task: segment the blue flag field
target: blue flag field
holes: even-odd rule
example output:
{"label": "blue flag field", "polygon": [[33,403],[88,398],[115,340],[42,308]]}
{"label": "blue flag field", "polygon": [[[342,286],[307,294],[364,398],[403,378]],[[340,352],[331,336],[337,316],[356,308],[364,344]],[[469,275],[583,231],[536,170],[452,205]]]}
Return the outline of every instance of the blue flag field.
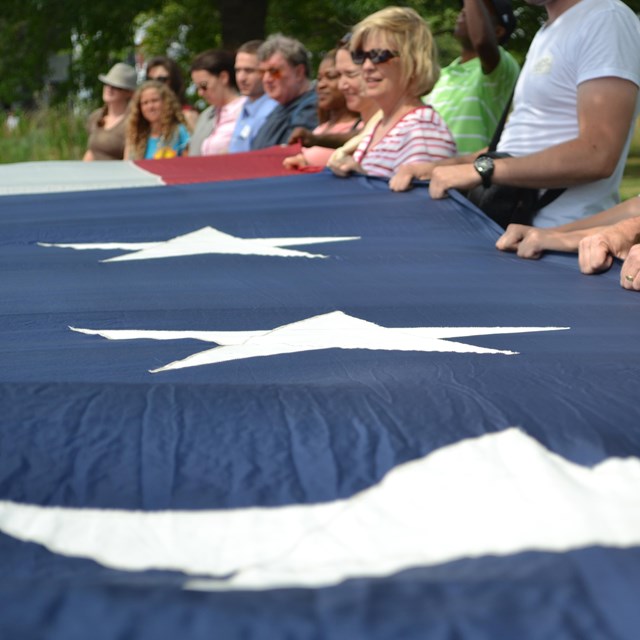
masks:
{"label": "blue flag field", "polygon": [[640,296],[619,288],[619,265],[601,276],[580,276],[576,256],[550,255],[532,263],[494,249],[499,229],[458,195],[432,202],[425,187],[394,195],[384,181],[362,178],[344,180],[321,174],[243,181],[1,197],[0,209],[0,638],[198,640],[208,638],[555,640],[636,639],[640,624]]}

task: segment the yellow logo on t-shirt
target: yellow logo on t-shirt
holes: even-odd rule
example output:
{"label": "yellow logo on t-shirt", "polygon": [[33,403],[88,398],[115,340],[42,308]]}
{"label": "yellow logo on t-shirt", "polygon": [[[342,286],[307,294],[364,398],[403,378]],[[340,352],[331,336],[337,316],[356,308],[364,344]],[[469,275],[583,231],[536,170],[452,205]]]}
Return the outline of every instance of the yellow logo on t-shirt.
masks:
{"label": "yellow logo on t-shirt", "polygon": [[153,157],[155,159],[167,159],[177,157],[177,153],[173,148],[166,146],[157,149]]}

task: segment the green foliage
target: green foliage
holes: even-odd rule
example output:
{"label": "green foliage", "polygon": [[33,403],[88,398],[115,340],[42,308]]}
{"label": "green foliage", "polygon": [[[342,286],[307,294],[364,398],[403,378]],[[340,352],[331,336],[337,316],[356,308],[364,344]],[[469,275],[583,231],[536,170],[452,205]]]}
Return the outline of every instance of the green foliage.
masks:
{"label": "green foliage", "polygon": [[640,119],[636,125],[630,148],[620,189],[620,195],[623,200],[640,195]]}
{"label": "green foliage", "polygon": [[[347,3],[341,0],[326,0],[322,3],[299,0],[295,2],[283,1],[272,1],[269,7],[266,28],[267,33],[281,32],[299,38],[315,55],[318,62],[322,53],[334,47],[337,41],[356,24],[366,16],[391,4],[382,0],[356,0]],[[458,46],[448,34],[452,29],[458,10],[457,6],[451,7],[452,2],[440,0],[410,0],[394,3],[400,6],[410,6],[428,20],[432,30],[436,34],[442,59],[449,61],[458,54]]]}
{"label": "green foliage", "polygon": [[18,113],[19,123],[16,129],[11,131],[6,126],[6,121],[4,117],[0,119],[0,157],[3,163],[30,161],[81,159],[85,151],[87,141],[86,114],[76,114],[63,104],[48,108],[24,113]]}
{"label": "green foliage", "polygon": [[48,70],[50,53],[69,47],[69,42],[66,38],[61,8],[62,4],[49,7],[44,12],[41,1],[27,0],[23,2],[12,0],[5,5],[0,20],[0,103],[9,104],[18,101],[30,101],[35,93],[42,90],[44,77]]}
{"label": "green foliage", "polygon": [[[267,33],[279,31],[296,37],[305,43],[312,52],[319,54],[333,47],[338,39],[358,22],[369,14],[392,4],[383,0],[356,0],[347,3],[341,0],[326,0],[321,3],[304,0],[272,0],[269,7],[266,29]],[[459,45],[451,35],[459,10],[459,3],[448,0],[409,0],[392,3],[401,6],[409,6],[413,8],[428,21],[437,41],[442,65],[446,65],[459,55]],[[519,61],[523,61],[532,37],[541,25],[546,15],[543,8],[530,6],[520,3],[515,10],[519,20],[519,25],[507,46]]]}
{"label": "green foliage", "polygon": [[[253,0],[251,5],[238,3],[237,7],[227,0],[112,0],[108,3],[79,0],[4,0],[0,17],[0,104],[32,104],[43,88],[51,55],[60,51],[73,52],[74,61],[68,83],[59,87],[53,99],[62,100],[81,87],[93,90],[99,87],[96,77],[118,60],[134,61],[134,34],[144,25],[143,55],[169,53],[185,65],[192,56],[205,49],[223,46],[220,8],[224,6],[228,12],[225,33],[229,35],[229,23],[252,23],[252,38],[279,31],[300,38],[316,55],[331,48],[337,40],[363,17],[392,3],[384,0],[260,0]],[[399,0],[397,4],[413,7],[428,20],[437,37],[442,63],[447,64],[458,52],[457,44],[450,35],[459,3],[448,0]],[[531,39],[545,16],[544,8],[530,6],[521,0],[514,0],[520,24],[508,47],[521,62]],[[264,29],[253,20],[258,5],[269,8]],[[640,0],[626,0],[633,11],[640,12]],[[248,13],[242,17],[243,6]]]}
{"label": "green foliage", "polygon": [[139,32],[144,35],[138,51],[147,59],[155,55],[170,55],[186,68],[194,55],[201,51],[222,46],[220,15],[213,3],[204,3],[199,0],[169,0],[157,11],[142,12],[135,18],[135,24]]}
{"label": "green foliage", "polygon": [[[98,73],[103,73],[116,61],[135,62],[134,37],[136,33],[144,35],[139,52],[146,56],[169,53],[185,66],[195,54],[205,49],[224,46],[220,8],[223,1],[229,12],[227,0],[140,0],[134,3],[123,0],[90,3],[83,0],[5,0],[0,18],[0,102],[30,104],[42,92],[51,54],[63,51],[74,53],[69,82],[58,87],[54,100],[63,100],[83,87],[99,95]],[[266,24],[251,26],[256,38],[278,31],[300,38],[316,56],[333,47],[338,39],[363,17],[390,4],[384,0],[322,0],[253,0],[254,11],[239,22],[250,22],[257,4],[268,7]],[[447,64],[458,52],[458,45],[450,35],[459,6],[447,0],[400,0],[398,4],[413,7],[428,20],[437,37],[442,63]],[[524,5],[516,9],[521,15],[521,26],[509,45],[521,60],[545,10]],[[231,14],[237,25],[242,4]],[[628,4],[640,4],[640,0],[634,0]]]}
{"label": "green foliage", "polygon": [[[107,2],[79,0],[3,0],[3,9],[0,15],[0,107],[18,103],[27,108],[48,102],[78,102],[78,89],[89,89],[97,103],[101,86],[96,77],[117,61],[135,62],[134,36],[143,34],[137,53],[146,56],[170,54],[186,69],[193,56],[202,50],[223,46],[221,9],[225,9],[237,23],[250,23],[255,37],[263,37],[262,26],[255,23],[256,6],[268,6],[264,33],[280,32],[300,38],[316,56],[316,61],[363,17],[392,3],[384,0],[253,0],[235,5],[229,0],[114,0]],[[442,65],[448,64],[459,53],[459,45],[451,35],[459,4],[450,0],[399,0],[396,4],[413,7],[428,20],[437,40]],[[507,46],[522,63],[531,39],[546,16],[544,8],[528,6],[523,0],[513,0],[520,24]],[[61,52],[74,53],[69,79],[50,95],[44,85],[48,73],[50,55]],[[40,152],[38,134],[43,125],[33,125],[25,135],[33,144],[30,159]],[[640,0],[628,0],[627,4],[636,12],[640,12]],[[73,157],[74,151],[51,151],[68,157]],[[22,145],[15,135],[10,139],[17,149]],[[230,17],[227,12],[225,34],[229,34]],[[63,109],[54,111],[61,123]],[[40,115],[26,120],[39,122]]]}
{"label": "green foliage", "polygon": [[64,101],[69,92],[75,91],[82,86],[95,86],[97,73],[104,72],[114,61],[133,58],[133,40],[134,18],[142,10],[160,6],[163,0],[138,0],[134,8],[129,2],[120,1],[87,3],[82,0],[66,0],[62,2],[55,0],[5,0],[0,25],[0,100],[6,104],[17,102],[28,104],[34,103],[33,96],[41,92],[49,71],[49,60],[51,55],[62,51],[73,52],[79,55],[72,67],[69,81],[53,95],[54,100]]}
{"label": "green foliage", "polygon": [[135,64],[134,37],[136,25],[135,19],[139,12],[160,7],[162,0],[138,0],[134,8],[131,3],[122,2],[98,3],[86,3],[76,0],[78,4],[76,17],[69,22],[70,34],[74,47],[75,58],[72,68],[73,87],[77,89],[83,87],[99,95],[100,84],[97,78],[98,74],[105,73],[115,63],[120,61]]}

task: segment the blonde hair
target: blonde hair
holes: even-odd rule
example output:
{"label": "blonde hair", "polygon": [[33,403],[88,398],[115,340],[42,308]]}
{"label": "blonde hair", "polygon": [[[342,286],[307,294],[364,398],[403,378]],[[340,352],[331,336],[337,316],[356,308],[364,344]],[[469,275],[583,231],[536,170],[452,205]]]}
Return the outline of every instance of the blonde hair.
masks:
{"label": "blonde hair", "polygon": [[407,89],[413,96],[419,97],[430,92],[440,75],[440,69],[436,44],[427,22],[412,8],[391,6],[374,13],[363,19],[354,29],[349,45],[351,51],[361,49],[365,40],[370,36],[378,35],[386,37],[399,55],[403,78]]}
{"label": "blonde hair", "polygon": [[159,93],[163,107],[161,122],[161,138],[165,143],[169,144],[177,133],[180,124],[186,124],[180,103],[176,95],[166,84],[151,80],[143,83],[136,91],[131,101],[126,134],[126,144],[129,150],[129,158],[134,160],[143,159],[151,132],[151,126],[142,114],[140,105],[142,93],[146,90],[153,89]]}

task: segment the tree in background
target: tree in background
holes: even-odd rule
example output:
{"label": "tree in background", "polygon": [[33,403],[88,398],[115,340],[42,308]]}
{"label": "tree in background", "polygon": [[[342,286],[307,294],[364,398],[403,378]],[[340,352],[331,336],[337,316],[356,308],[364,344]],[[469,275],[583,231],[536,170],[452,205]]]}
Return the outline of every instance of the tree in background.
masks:
{"label": "tree in background", "polygon": [[72,60],[67,81],[60,84],[55,97],[62,100],[70,93],[76,93],[81,86],[94,86],[98,73],[104,73],[114,61],[132,59],[133,51],[134,19],[141,10],[160,9],[163,0],[139,0],[133,8],[130,2],[120,1],[87,3],[82,0],[67,0],[60,2],[53,0],[5,0],[0,18],[0,100],[4,103],[29,103],[46,89],[52,55],[63,52],[69,54]]}
{"label": "tree in background", "polygon": [[[136,51],[134,42],[138,36],[140,53],[145,57],[158,54],[169,54],[185,66],[196,53],[212,47],[236,48],[240,43],[278,31],[300,38],[315,54],[332,48],[340,37],[367,14],[393,3],[375,0],[242,0],[138,0],[134,3],[124,0],[86,2],[81,0],[4,0],[0,21],[0,102],[5,106],[16,103],[28,105],[46,88],[51,55],[61,52],[71,54],[72,63],[68,80],[58,85],[54,98],[60,101],[77,95],[81,87],[94,92],[98,87],[97,76],[119,60],[134,62]],[[430,22],[439,44],[443,64],[448,63],[458,50],[450,34],[459,6],[449,0],[407,0],[396,4],[413,7]],[[509,45],[514,55],[522,61],[531,38],[539,26],[545,12],[515,0],[520,24]],[[628,0],[627,5],[640,12],[640,0]]]}

